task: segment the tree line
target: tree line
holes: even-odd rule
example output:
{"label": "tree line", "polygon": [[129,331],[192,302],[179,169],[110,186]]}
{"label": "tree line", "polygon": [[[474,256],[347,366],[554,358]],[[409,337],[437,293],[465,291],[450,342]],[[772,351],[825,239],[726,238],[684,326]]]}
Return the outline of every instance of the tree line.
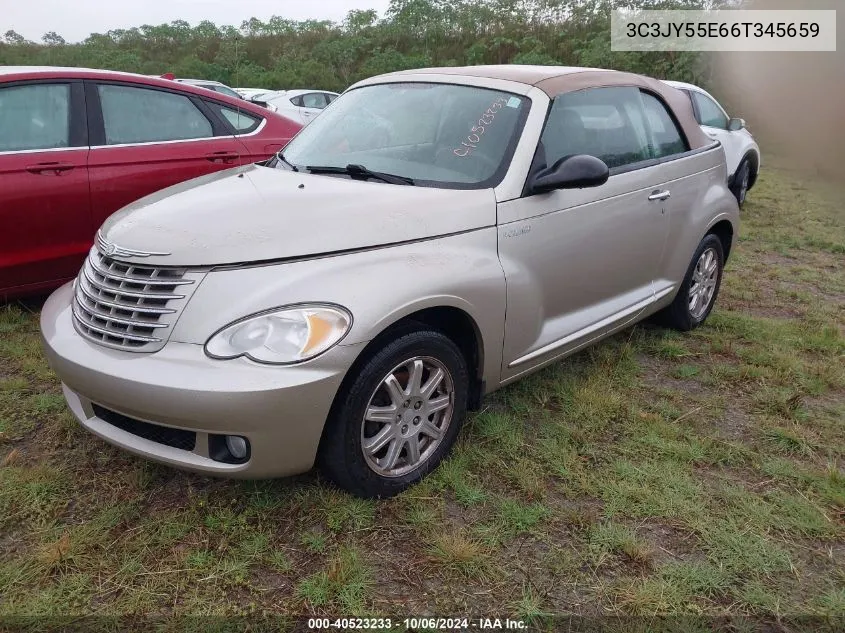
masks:
{"label": "tree line", "polygon": [[235,28],[203,21],[194,26],[182,21],[95,33],[79,43],[67,43],[58,32],[45,33],[40,42],[33,42],[10,30],[0,40],[0,65],[49,65],[102,68],[154,75],[173,72],[176,76],[217,80],[230,85],[282,89],[302,87],[341,91],[356,81],[380,73],[421,67],[484,64],[545,64],[602,67],[709,85],[712,71],[705,56],[694,52],[623,53],[610,51],[610,11],[614,8],[712,8],[731,0],[410,0],[392,0],[383,18],[375,10],[353,10],[339,23],[323,20],[294,21],[276,15],[265,22],[254,17]]}

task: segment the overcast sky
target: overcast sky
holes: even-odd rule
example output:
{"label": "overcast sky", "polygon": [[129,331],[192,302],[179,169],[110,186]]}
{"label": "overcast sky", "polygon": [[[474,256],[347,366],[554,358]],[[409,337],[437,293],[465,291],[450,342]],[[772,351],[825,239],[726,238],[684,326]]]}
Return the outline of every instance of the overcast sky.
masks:
{"label": "overcast sky", "polygon": [[94,32],[104,33],[109,30],[151,24],[155,25],[181,19],[194,25],[206,19],[221,25],[239,26],[243,20],[255,17],[265,20],[276,14],[294,20],[318,19],[341,20],[351,9],[376,9],[382,17],[390,0],[27,0],[0,0],[0,34],[12,29],[31,40],[38,41],[45,32],[54,31],[69,41],[81,41]]}

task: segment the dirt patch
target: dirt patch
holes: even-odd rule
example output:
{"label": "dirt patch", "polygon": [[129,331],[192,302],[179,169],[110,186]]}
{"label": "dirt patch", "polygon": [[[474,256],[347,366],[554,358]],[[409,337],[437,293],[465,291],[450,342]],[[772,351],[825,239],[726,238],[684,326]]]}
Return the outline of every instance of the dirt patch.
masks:
{"label": "dirt patch", "polygon": [[552,509],[552,518],[570,528],[583,529],[600,521],[604,513],[604,504],[602,500],[594,497],[567,498],[561,493],[557,491],[551,491],[547,497],[547,505]]}
{"label": "dirt patch", "polygon": [[770,579],[770,589],[776,589],[780,595],[793,604],[800,604],[806,600],[807,596],[816,595],[831,591],[830,578],[840,578],[839,586],[841,590],[841,575],[845,565],[845,542],[841,539],[825,542],[807,539],[788,542],[792,570],[790,574],[782,574]]}
{"label": "dirt patch", "polygon": [[294,583],[291,577],[277,572],[262,566],[252,571],[250,584],[263,594],[265,598],[277,601],[282,598],[290,598],[294,592]]}
{"label": "dirt patch", "polygon": [[717,466],[697,466],[694,471],[698,479],[714,490],[723,487],[726,483],[746,488],[757,493],[764,492],[770,488],[774,488],[774,479],[767,478],[760,473],[749,468]]}
{"label": "dirt patch", "polygon": [[820,409],[835,412],[845,407],[845,390],[831,391],[820,396],[804,396],[802,399],[803,406],[809,410]]}
{"label": "dirt patch", "polygon": [[[645,385],[659,391],[667,389],[692,396],[707,395],[707,388],[695,379],[680,379],[668,374],[667,370],[671,369],[672,365],[665,360],[644,354],[637,354],[636,359],[640,367],[640,378]],[[695,360],[696,356],[680,357],[685,364],[698,366]],[[704,366],[701,365],[703,371]]]}
{"label": "dirt patch", "polygon": [[731,398],[729,398],[720,417],[712,422],[711,428],[722,438],[729,441],[747,441],[753,438],[753,432],[754,424],[751,417]]}
{"label": "dirt patch", "polygon": [[460,529],[470,527],[482,518],[482,513],[478,506],[468,508],[455,501],[451,494],[449,494],[444,505],[444,524],[449,526],[453,529]]}
{"label": "dirt patch", "polygon": [[[802,320],[807,312],[796,307],[788,307],[784,304],[779,305],[773,301],[769,302],[762,301],[746,302],[733,300],[730,304],[729,308],[755,317],[782,320]],[[763,294],[773,294],[770,290]]]}
{"label": "dirt patch", "polygon": [[783,291],[800,292],[804,292],[809,294],[818,302],[824,304],[829,304],[833,307],[837,308],[841,311],[845,310],[845,293],[837,292],[827,288],[820,288],[816,285],[808,282],[788,282],[780,281],[779,286]]}
{"label": "dirt patch", "polygon": [[796,254],[788,256],[780,253],[770,251],[764,251],[755,253],[757,260],[768,268],[790,268],[801,263],[798,257],[799,251],[792,251]]}
{"label": "dirt patch", "polygon": [[670,562],[680,562],[701,561],[705,559],[700,543],[696,535],[683,525],[655,520],[649,520],[645,522],[631,525],[639,539],[645,542],[649,546],[652,565],[656,566]]}

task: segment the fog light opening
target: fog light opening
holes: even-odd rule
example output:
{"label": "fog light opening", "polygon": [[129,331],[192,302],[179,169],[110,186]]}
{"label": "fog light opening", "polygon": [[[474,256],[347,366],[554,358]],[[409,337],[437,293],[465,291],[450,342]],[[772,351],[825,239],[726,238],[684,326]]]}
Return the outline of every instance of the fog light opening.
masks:
{"label": "fog light opening", "polygon": [[228,435],[225,440],[227,449],[232,456],[233,457],[238,460],[243,460],[248,455],[248,447],[246,439],[240,436],[234,436]]}
{"label": "fog light opening", "polygon": [[232,464],[241,464],[249,461],[251,452],[250,442],[244,437],[236,435],[218,435],[209,435],[209,456],[215,461]]}

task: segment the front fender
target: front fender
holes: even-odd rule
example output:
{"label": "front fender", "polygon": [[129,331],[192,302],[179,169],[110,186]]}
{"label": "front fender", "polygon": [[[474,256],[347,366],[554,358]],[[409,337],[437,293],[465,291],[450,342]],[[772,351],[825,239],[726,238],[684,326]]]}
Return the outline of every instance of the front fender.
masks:
{"label": "front fender", "polygon": [[224,326],[245,316],[284,305],[309,302],[334,303],[345,307],[353,314],[353,326],[341,344],[350,345],[370,341],[398,320],[420,310],[435,307],[452,307],[465,311],[476,324],[485,350],[483,378],[494,385],[499,379],[506,302],[505,279],[498,257],[496,228],[491,227],[451,236],[352,253],[309,260],[211,271],[198,287],[176,324],[170,340],[204,345],[210,336]]}

